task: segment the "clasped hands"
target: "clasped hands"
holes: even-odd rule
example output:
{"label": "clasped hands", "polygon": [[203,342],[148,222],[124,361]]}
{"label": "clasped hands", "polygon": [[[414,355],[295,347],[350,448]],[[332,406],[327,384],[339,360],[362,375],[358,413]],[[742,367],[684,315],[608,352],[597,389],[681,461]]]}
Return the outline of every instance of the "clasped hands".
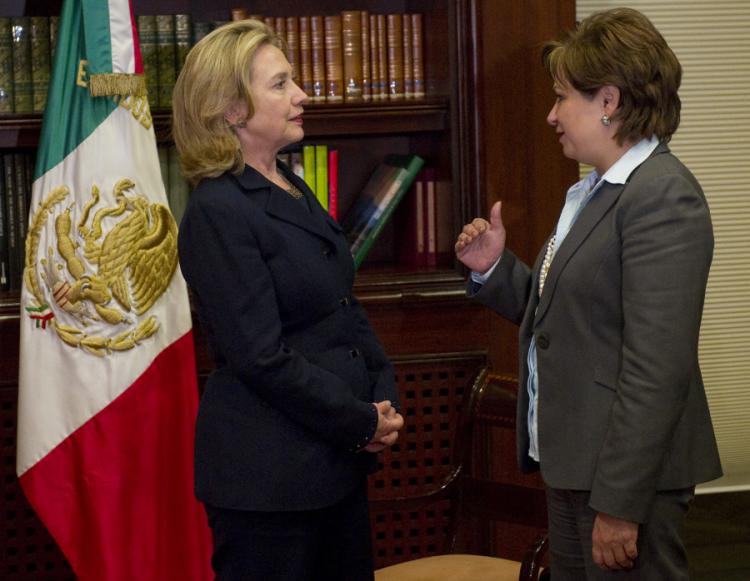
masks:
{"label": "clasped hands", "polygon": [[374,435],[371,441],[365,448],[366,451],[374,453],[380,452],[386,447],[391,446],[397,441],[398,435],[398,431],[403,427],[404,421],[403,416],[396,411],[389,400],[385,400],[373,404],[377,411],[378,415],[377,427]]}

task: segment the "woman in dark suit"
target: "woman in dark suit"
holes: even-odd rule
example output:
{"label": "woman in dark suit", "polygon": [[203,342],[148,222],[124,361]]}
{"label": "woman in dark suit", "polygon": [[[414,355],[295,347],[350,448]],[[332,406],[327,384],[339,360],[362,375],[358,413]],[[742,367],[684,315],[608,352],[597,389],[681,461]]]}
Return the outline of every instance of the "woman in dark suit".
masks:
{"label": "woman in dark suit", "polygon": [[592,15],[561,41],[547,44],[542,57],[557,97],[547,119],[559,135],[565,156],[594,167],[594,172],[570,188],[557,226],[531,269],[506,248],[500,201],[492,208],[489,222],[479,218],[465,226],[455,245],[458,258],[473,271],[468,293],[520,326],[520,381],[517,429],[519,463],[525,471],[541,468],[547,494],[552,575],[556,581],[591,579],[687,580],[688,567],[680,530],[696,484],[721,476],[721,468],[698,362],[698,336],[713,244],[710,215],[700,184],[666,146],[679,123],[681,66],[663,38],[646,17],[632,9],[616,9]]}
{"label": "woman in dark suit", "polygon": [[303,92],[295,83],[280,40],[261,22],[246,20],[225,25],[205,37],[191,50],[173,93],[173,131],[185,175],[196,184],[179,230],[180,268],[190,286],[216,365],[201,400],[197,423],[195,457],[196,494],[206,507],[215,542],[213,564],[220,580],[365,580],[373,577],[365,475],[374,465],[374,454],[395,442],[403,420],[397,411],[393,369],[352,291],[354,267],[341,227],[323,210],[305,184],[275,159],[280,148],[303,139]]}

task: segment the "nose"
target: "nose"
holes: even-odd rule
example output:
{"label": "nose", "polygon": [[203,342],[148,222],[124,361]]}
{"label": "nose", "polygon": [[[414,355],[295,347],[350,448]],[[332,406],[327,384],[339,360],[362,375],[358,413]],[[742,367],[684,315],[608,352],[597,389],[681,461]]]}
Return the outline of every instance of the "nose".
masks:
{"label": "nose", "polygon": [[293,103],[296,105],[304,104],[307,101],[308,97],[307,95],[296,82],[293,81],[296,90],[294,91],[293,98]]}
{"label": "nose", "polygon": [[556,100],[548,114],[546,119],[547,123],[553,127],[557,125],[557,106],[558,104]]}

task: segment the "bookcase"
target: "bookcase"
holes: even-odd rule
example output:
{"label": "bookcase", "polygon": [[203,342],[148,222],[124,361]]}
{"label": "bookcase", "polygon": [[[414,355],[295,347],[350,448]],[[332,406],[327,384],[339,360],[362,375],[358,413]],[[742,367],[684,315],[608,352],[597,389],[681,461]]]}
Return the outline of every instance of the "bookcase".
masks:
{"label": "bookcase", "polygon": [[[516,328],[464,298],[465,273],[452,254],[453,240],[463,224],[478,215],[485,215],[495,199],[503,198],[503,217],[509,232],[508,245],[522,258],[532,261],[559,213],[564,191],[576,178],[576,166],[562,157],[553,130],[546,126],[545,117],[554,97],[540,64],[538,46],[575,22],[575,0],[312,0],[304,4],[295,0],[212,0],[132,0],[135,14],[191,14],[194,20],[229,20],[232,7],[246,6],[248,13],[273,16],[338,14],[343,10],[366,10],[372,13],[423,13],[424,22],[424,65],[426,94],[425,98],[345,104],[308,104],[305,108],[305,140],[337,148],[340,156],[340,208],[344,213],[377,164],[388,154],[420,154],[435,171],[440,210],[437,265],[428,267],[402,264],[398,259],[398,237],[392,220],[373,247],[357,275],[355,291],[394,362],[407,422],[400,444],[381,459],[385,469],[371,479],[371,496],[381,499],[430,489],[440,483],[452,452],[451,441],[463,394],[483,365],[510,376],[517,374]],[[18,377],[19,293],[0,292],[0,410],[2,437],[2,511],[0,577],[7,579],[68,579],[72,576],[42,525],[34,518],[15,480],[15,412]],[[450,507],[442,506],[418,514],[374,515],[376,561],[379,566],[442,551],[445,539],[441,536]],[[20,152],[32,157],[39,140],[41,114],[0,114],[0,154]],[[0,6],[0,16],[59,15],[61,0],[9,0]],[[514,528],[509,524],[495,550],[518,560],[537,531]],[[515,460],[513,447],[506,435],[493,446],[493,472],[513,481]],[[169,145],[170,111],[155,108],[152,112],[158,143]],[[212,367],[196,320],[196,342],[199,376],[204,379]],[[525,485],[540,487],[537,479],[518,480]]]}

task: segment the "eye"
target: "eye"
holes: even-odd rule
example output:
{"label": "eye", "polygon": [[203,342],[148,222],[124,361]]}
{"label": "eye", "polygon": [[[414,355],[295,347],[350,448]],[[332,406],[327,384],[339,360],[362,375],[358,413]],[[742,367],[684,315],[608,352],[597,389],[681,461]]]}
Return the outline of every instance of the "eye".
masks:
{"label": "eye", "polygon": [[272,86],[276,89],[282,89],[285,87],[286,83],[286,79],[282,79],[278,81]]}

